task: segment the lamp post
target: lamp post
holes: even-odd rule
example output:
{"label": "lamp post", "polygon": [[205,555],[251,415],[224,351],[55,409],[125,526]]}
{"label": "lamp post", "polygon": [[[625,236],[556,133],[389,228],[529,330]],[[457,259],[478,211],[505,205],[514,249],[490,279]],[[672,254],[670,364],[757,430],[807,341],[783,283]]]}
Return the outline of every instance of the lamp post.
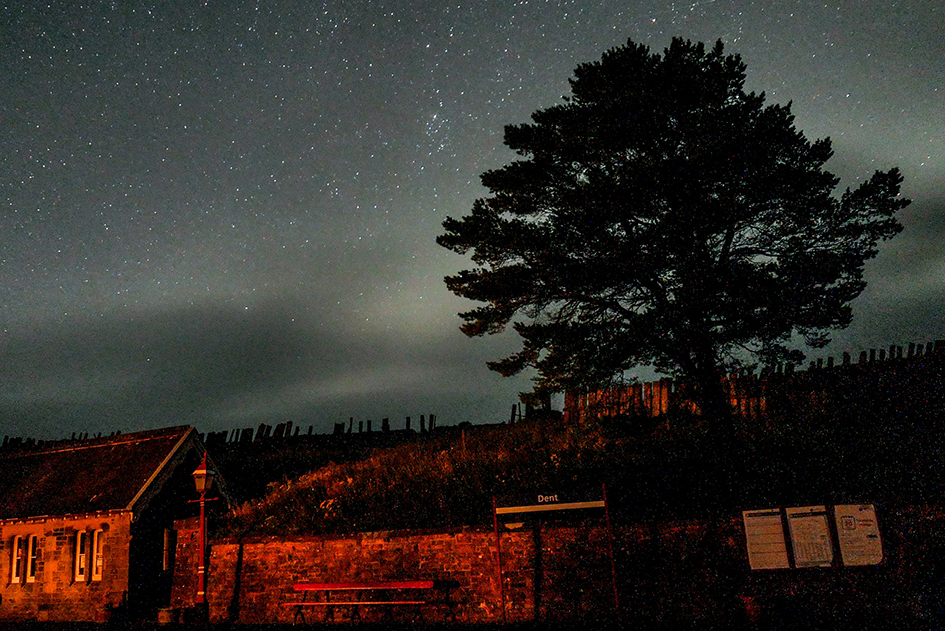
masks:
{"label": "lamp post", "polygon": [[206,512],[207,492],[213,484],[214,475],[207,467],[207,455],[205,451],[202,462],[192,474],[194,479],[196,489],[199,495],[200,514],[199,523],[199,554],[197,568],[197,585],[196,604],[201,608],[205,608],[206,604],[207,543]]}

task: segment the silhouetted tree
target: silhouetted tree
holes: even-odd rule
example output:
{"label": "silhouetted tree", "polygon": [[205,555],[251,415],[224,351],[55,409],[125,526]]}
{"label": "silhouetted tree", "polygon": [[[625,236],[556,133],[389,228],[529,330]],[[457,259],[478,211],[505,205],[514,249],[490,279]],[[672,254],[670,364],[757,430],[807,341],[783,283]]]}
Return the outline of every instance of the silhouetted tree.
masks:
{"label": "silhouetted tree", "polygon": [[897,169],[878,172],[853,191],[834,196],[839,179],[822,168],[832,154],[830,139],[810,141],[795,127],[789,105],[764,105],[764,94],[744,93],[745,66],[738,55],[724,55],[721,41],[707,52],[705,46],[676,38],[661,56],[631,42],[606,52],[600,61],[579,65],[570,81],[572,95],[559,104],[533,113],[533,123],[505,127],[505,144],[522,158],[480,176],[491,195],[476,201],[469,216],[445,219],[438,244],[459,254],[470,254],[476,267],[445,278],[452,293],[486,304],[461,314],[463,331],[471,337],[503,331],[510,322],[523,341],[521,351],[488,366],[506,376],[534,367],[536,392],[601,387],[634,366],[649,365],[695,384],[703,415],[724,426],[731,416],[721,390],[720,373],[753,356],[769,363],[803,356],[786,345],[796,333],[816,348],[828,342],[828,330],[845,327],[851,320],[850,302],[864,290],[863,263],[877,254],[877,244],[902,230],[894,214],[910,203],[898,196],[902,177]]}

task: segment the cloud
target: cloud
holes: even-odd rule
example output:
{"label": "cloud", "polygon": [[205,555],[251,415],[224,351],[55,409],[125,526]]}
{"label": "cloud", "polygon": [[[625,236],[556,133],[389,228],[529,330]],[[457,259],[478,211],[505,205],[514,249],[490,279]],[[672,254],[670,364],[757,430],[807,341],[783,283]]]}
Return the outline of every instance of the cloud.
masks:
{"label": "cloud", "polygon": [[[243,308],[225,304],[179,307],[108,319],[39,323],[30,329],[9,333],[0,357],[0,417],[8,434],[61,439],[74,431],[128,431],[175,424],[193,424],[206,431],[293,420],[297,424],[314,424],[316,433],[330,431],[331,424],[351,416],[376,418],[435,412],[441,417],[467,406],[472,414],[494,405],[496,410],[504,409],[527,383],[503,381],[482,365],[497,344],[475,344],[454,330],[411,339],[364,327],[354,336],[348,324],[333,324],[325,311],[291,301],[274,300]],[[467,363],[481,357],[482,374],[472,376]],[[496,402],[496,384],[501,392],[506,391],[510,399]],[[479,421],[502,420],[493,417],[452,419]]]}

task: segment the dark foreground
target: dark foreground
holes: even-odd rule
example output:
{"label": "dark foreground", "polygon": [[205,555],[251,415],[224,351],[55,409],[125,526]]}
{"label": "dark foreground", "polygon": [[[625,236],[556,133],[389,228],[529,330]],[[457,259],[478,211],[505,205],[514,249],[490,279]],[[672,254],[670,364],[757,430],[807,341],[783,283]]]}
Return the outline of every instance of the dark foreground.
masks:
{"label": "dark foreground", "polygon": [[752,631],[770,631],[812,629],[855,629],[859,631],[874,629],[918,630],[929,631],[945,628],[932,621],[911,619],[907,620],[860,620],[851,625],[838,624],[837,620],[826,622],[808,620],[803,622],[783,620],[743,625],[734,625],[730,623],[713,623],[709,621],[661,624],[633,622],[576,621],[571,623],[546,623],[470,624],[346,624],[342,623],[297,625],[281,624],[266,625],[125,623],[119,624],[20,622],[16,623],[0,623],[0,631],[244,631],[609,631],[643,631],[651,629],[658,631],[711,631],[729,629]]}

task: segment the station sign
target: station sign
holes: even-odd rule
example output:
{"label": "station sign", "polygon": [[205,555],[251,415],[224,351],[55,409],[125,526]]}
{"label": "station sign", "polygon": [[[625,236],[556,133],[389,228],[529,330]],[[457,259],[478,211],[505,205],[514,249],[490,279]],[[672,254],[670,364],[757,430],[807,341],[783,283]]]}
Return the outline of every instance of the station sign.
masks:
{"label": "station sign", "polygon": [[522,520],[532,518],[550,517],[559,512],[568,511],[602,510],[606,508],[606,504],[602,487],[595,490],[567,490],[545,489],[539,490],[531,494],[522,494],[511,497],[496,499],[495,515],[504,521]]}
{"label": "station sign", "polygon": [[614,537],[607,506],[607,497],[605,485],[601,484],[597,489],[589,488],[567,490],[552,488],[539,488],[531,493],[517,494],[511,497],[492,498],[495,540],[497,579],[499,587],[499,604],[503,622],[506,621],[506,607],[502,569],[502,548],[499,524],[500,520],[510,529],[514,529],[522,525],[523,520],[569,514],[581,516],[584,512],[600,510],[606,522],[614,601],[614,611],[618,619],[620,610],[616,576],[616,567],[614,557]]}

